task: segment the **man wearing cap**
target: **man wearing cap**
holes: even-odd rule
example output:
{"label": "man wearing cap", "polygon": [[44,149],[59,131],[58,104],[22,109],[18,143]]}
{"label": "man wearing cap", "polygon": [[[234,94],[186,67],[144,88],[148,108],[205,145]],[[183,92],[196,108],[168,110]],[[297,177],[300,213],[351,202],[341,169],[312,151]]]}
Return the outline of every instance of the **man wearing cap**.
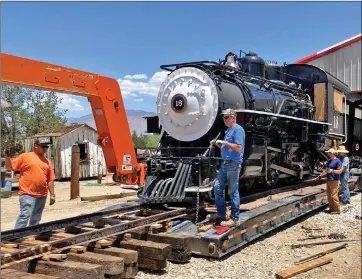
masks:
{"label": "man wearing cap", "polygon": [[[210,220],[215,221],[220,220],[222,226],[227,226],[231,227],[240,225],[239,216],[240,199],[239,194],[239,176],[243,160],[245,137],[244,129],[236,123],[236,112],[231,109],[225,109],[222,113],[225,126],[228,128],[225,133],[224,140],[210,141],[221,149],[222,163],[218,173],[218,178],[214,187],[216,207],[217,207],[217,214],[211,216]],[[230,197],[231,211],[230,220],[226,220],[226,207],[224,195],[225,188],[228,184],[228,193]]]}
{"label": "man wearing cap", "polygon": [[49,146],[48,143],[40,142],[39,140],[35,140],[34,145],[34,152],[21,153],[18,157],[11,160],[9,152],[5,152],[6,156],[5,162],[7,170],[20,171],[19,184],[19,192],[20,214],[15,225],[15,229],[25,227],[29,224],[31,226],[39,224],[46,201],[48,190],[50,194],[50,205],[55,204],[54,184],[55,176],[52,163],[44,156]]}
{"label": "man wearing cap", "polygon": [[350,193],[348,184],[348,180],[350,175],[349,170],[350,166],[350,162],[348,156],[347,157],[348,150],[346,150],[345,146],[341,145],[342,146],[339,146],[337,151],[338,153],[339,158],[342,162],[342,172],[340,177],[340,181],[342,188],[343,193],[341,201],[345,205],[350,203]]}
{"label": "man wearing cap", "polygon": [[317,179],[327,176],[327,194],[329,206],[329,212],[332,214],[340,214],[340,207],[338,194],[339,190],[339,185],[340,175],[343,170],[342,166],[342,162],[336,157],[337,151],[332,148],[326,151],[329,158],[326,165],[326,169],[323,172]]}

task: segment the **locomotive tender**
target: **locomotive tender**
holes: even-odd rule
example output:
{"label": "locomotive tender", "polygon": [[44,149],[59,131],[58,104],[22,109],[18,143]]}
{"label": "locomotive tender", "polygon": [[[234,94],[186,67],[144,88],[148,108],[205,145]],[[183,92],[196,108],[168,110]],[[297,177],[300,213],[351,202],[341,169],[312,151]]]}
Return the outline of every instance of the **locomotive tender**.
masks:
{"label": "locomotive tender", "polygon": [[139,195],[146,203],[167,203],[194,202],[195,197],[202,193],[202,197],[212,199],[213,186],[217,177],[217,172],[221,159],[219,148],[210,145],[210,140],[223,138],[226,129],[220,114],[223,109],[231,108],[237,112],[237,122],[245,129],[244,159],[240,175],[240,191],[248,191],[263,187],[272,187],[282,182],[290,183],[316,176],[321,172],[321,166],[327,159],[324,151],[334,145],[346,142],[346,94],[350,93],[348,86],[328,73],[314,66],[301,64],[279,65],[267,63],[255,53],[249,53],[242,57],[229,52],[220,62],[202,61],[161,66],[160,68],[171,72],[161,85],[157,100],[157,117],[147,119],[149,133],[163,133],[156,153],[147,159],[147,174],[145,186],[140,190]]}

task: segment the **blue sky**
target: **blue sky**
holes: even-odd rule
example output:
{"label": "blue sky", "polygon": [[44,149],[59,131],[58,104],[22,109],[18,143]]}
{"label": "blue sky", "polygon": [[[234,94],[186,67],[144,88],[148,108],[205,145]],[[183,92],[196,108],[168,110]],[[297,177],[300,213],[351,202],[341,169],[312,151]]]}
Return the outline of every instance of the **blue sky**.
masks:
{"label": "blue sky", "polygon": [[[1,52],[12,54],[97,73],[118,79],[124,95],[126,109],[138,109],[155,112],[158,86],[164,76],[161,72],[159,65],[199,60],[217,60],[230,51],[238,53],[240,49],[247,51],[256,51],[263,59],[290,63],[312,53],[361,33],[361,3],[309,2],[225,2],[147,2],[27,2],[1,2]],[[90,108],[87,98],[65,95],[63,106],[69,109],[68,117],[77,117],[90,113]]]}

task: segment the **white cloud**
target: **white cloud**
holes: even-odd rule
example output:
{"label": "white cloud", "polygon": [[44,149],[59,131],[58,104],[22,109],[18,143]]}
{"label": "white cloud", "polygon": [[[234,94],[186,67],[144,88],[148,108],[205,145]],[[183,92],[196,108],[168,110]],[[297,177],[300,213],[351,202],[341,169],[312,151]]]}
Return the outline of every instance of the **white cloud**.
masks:
{"label": "white cloud", "polygon": [[127,75],[123,78],[126,79],[147,79],[147,75],[143,74],[136,74],[134,75]]}
{"label": "white cloud", "polygon": [[136,98],[138,99],[134,99],[133,101],[137,102],[141,102],[145,100],[142,98]]}
{"label": "white cloud", "polygon": [[121,92],[122,92],[122,96],[126,98],[129,96],[134,96],[134,94],[141,94],[153,96],[157,96],[160,87],[162,82],[164,81],[167,76],[168,72],[164,71],[160,72],[156,72],[151,78],[146,81],[137,81],[126,79],[126,75],[124,79],[119,79],[117,80],[120,86]]}
{"label": "white cloud", "polygon": [[138,95],[134,93],[130,93],[129,96],[134,97],[138,97]]}
{"label": "white cloud", "polygon": [[84,109],[84,108],[78,100],[66,94],[61,93],[57,93],[57,94],[61,100],[61,102],[58,106],[62,109],[66,109],[70,111],[83,111]]}

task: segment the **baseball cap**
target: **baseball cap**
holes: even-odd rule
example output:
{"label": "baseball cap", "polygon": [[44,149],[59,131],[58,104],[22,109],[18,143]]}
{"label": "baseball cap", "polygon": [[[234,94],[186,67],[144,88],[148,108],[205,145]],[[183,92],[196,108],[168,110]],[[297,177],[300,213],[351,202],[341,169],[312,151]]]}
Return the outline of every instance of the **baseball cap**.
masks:
{"label": "baseball cap", "polygon": [[38,138],[34,140],[34,144],[39,145],[44,145],[48,146],[50,143],[50,142],[44,139],[40,139]]}
{"label": "baseball cap", "polygon": [[326,151],[324,152],[329,153],[336,154],[337,152],[335,149],[331,148]]}
{"label": "baseball cap", "polygon": [[221,114],[224,115],[236,115],[236,114],[235,110],[228,108],[230,109],[223,110]]}

